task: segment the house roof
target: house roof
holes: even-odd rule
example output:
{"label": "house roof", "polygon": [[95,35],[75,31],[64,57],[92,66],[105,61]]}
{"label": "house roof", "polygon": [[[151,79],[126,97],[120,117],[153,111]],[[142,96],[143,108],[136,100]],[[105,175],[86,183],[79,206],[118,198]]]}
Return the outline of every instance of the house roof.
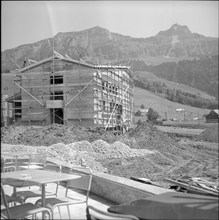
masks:
{"label": "house roof", "polygon": [[214,109],[213,111],[218,114],[219,114],[219,109]]}
{"label": "house roof", "polygon": [[54,55],[50,57],[37,62],[35,61],[31,64],[17,71],[16,74],[20,75],[19,74],[26,71],[38,66],[42,65],[42,64],[50,61],[54,61],[52,60],[54,59],[58,60],[57,59],[72,63],[76,64],[80,64],[80,65],[92,68],[104,69],[108,68],[117,69],[125,69],[130,71],[130,67],[126,66],[122,66],[104,65],[95,65],[89,64],[82,60],[75,60],[71,58],[68,56],[65,57],[60,54],[56,52],[56,53],[52,54]]}
{"label": "house roof", "polygon": [[42,60],[38,62],[33,63],[19,70],[18,70],[17,74],[24,72],[38,66],[42,65],[44,63],[51,61],[53,61],[53,59],[57,59],[65,61],[72,63],[74,63],[89,67],[94,68],[95,68],[95,66],[90,64],[87,64],[87,63],[72,59],[73,58],[66,58],[62,56],[56,55],[56,54],[48,58]]}
{"label": "house roof", "polygon": [[215,118],[216,119],[217,118],[218,120],[219,116],[218,111],[219,113],[218,109],[214,109],[216,110],[212,110],[209,112],[210,113],[206,115],[206,119],[214,119]]}
{"label": "house roof", "polygon": [[142,113],[147,113],[148,111],[148,109],[140,109],[138,110]]}

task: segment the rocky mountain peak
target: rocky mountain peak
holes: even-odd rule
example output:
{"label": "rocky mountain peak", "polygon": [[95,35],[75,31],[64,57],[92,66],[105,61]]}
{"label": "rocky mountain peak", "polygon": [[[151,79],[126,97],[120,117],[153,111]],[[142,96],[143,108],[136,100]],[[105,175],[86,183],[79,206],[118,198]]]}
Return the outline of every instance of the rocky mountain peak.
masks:
{"label": "rocky mountain peak", "polygon": [[[218,54],[218,38],[208,38],[198,34],[192,33],[187,26],[183,26],[178,24],[174,24],[167,30],[161,31],[155,36],[148,38],[135,38],[117,33],[111,32],[108,30],[99,26],[94,27],[80,31],[66,32],[60,32],[55,36],[53,40],[56,51],[61,54],[67,54],[74,59],[78,59],[80,55],[88,62],[92,62],[96,64],[96,60],[98,59],[100,63],[113,62],[120,60],[141,60],[148,63],[160,63],[173,58],[188,58],[208,56]],[[8,50],[2,52],[2,72],[8,72],[17,68],[16,66],[8,57],[12,58],[18,65],[23,65],[24,59],[41,60],[51,56],[52,52],[52,38],[49,38],[30,44],[21,45],[18,47]]]}
{"label": "rocky mountain peak", "polygon": [[172,25],[168,30],[164,31],[160,31],[157,35],[158,36],[174,36],[178,35],[182,36],[186,35],[190,35],[192,34],[188,27],[185,25],[180,25],[176,23],[177,24]]}
{"label": "rocky mountain peak", "polygon": [[81,33],[88,32],[88,33],[99,34],[107,33],[110,31],[106,29],[99,26],[97,26],[81,31]]}

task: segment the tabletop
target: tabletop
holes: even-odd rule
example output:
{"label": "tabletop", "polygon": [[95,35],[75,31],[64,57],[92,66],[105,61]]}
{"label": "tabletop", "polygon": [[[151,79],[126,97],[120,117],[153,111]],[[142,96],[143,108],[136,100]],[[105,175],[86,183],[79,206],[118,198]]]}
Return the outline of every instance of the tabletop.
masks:
{"label": "tabletop", "polygon": [[218,198],[209,196],[196,195],[192,194],[176,192],[169,192],[158,195],[150,196],[143,199],[133,201],[129,204],[119,205],[108,208],[108,211],[111,212],[123,214],[131,214],[141,219],[218,219]]}
{"label": "tabletop", "polygon": [[62,181],[72,180],[75,179],[80,178],[80,175],[69,174],[65,173],[60,173],[51,171],[41,170],[36,170],[32,169],[34,170],[23,170],[11,172],[3,173],[1,175],[1,180],[3,184],[7,184],[13,186],[17,186],[17,182],[28,182],[35,183],[40,185],[44,184],[57,182]]}

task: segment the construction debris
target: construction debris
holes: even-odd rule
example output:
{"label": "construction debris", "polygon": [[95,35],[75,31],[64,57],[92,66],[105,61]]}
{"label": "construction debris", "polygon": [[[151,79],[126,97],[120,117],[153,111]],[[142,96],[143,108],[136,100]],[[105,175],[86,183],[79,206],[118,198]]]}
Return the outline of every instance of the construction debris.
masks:
{"label": "construction debris", "polygon": [[198,177],[192,177],[186,176],[180,179],[176,180],[175,180],[167,178],[163,179],[173,184],[170,188],[175,189],[176,191],[199,194],[211,195],[219,197],[219,186],[217,182],[217,184],[212,182],[210,182],[202,178]]}
{"label": "construction debris", "polygon": [[85,128],[78,126],[59,125],[57,124],[46,126],[32,126],[28,127],[20,126],[10,126],[7,128],[2,128],[1,139],[2,145],[1,150],[8,151],[25,151],[29,152],[40,151],[45,151],[49,157],[74,164],[79,165],[86,164],[95,170],[129,178],[132,176],[139,178],[147,178],[154,182],[165,187],[169,187],[170,183],[164,182],[164,178],[175,179],[179,179],[188,174],[193,177],[198,176],[210,182],[216,183],[218,179],[218,143],[208,142],[190,139],[174,137],[170,137],[168,134],[158,130],[152,125],[148,123],[144,123],[124,134],[125,135],[116,136],[109,132],[102,129]]}

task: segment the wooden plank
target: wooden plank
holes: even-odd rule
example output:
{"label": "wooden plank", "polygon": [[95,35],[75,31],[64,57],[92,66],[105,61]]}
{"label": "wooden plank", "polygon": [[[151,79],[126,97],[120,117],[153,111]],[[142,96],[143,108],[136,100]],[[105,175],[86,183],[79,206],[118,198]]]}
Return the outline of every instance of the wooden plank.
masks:
{"label": "wooden plank", "polygon": [[30,117],[29,119],[29,115],[22,115],[22,121],[30,121],[28,120],[33,121],[40,121],[44,119],[43,116],[44,115],[30,115]]}
{"label": "wooden plank", "polygon": [[93,104],[91,103],[86,102],[82,102],[80,103],[79,101],[75,102],[74,101],[68,105],[67,108],[71,111],[72,110],[79,109],[79,106],[81,106],[81,108],[86,109],[90,108],[94,109]]}
{"label": "wooden plank", "polygon": [[200,192],[201,193],[205,193],[214,195],[218,196],[218,194],[219,193],[215,192],[209,190],[203,189],[199,187],[191,185],[189,187],[189,184],[184,183],[174,180],[167,178],[165,178],[163,179],[171,183],[184,188],[187,189],[189,188],[190,191],[194,191],[198,193]]}
{"label": "wooden plank", "polygon": [[47,100],[46,103],[46,108],[63,108],[64,105],[63,100]]}
{"label": "wooden plank", "polygon": [[46,77],[44,76],[49,77],[50,73],[44,72],[36,72],[32,73],[28,72],[29,73],[22,73],[21,77],[22,81],[24,81],[28,79],[28,80],[30,79],[34,79],[32,80],[37,79],[41,79]]}
{"label": "wooden plank", "polygon": [[[90,96],[89,92],[87,95],[83,96],[83,95],[81,92],[82,96],[81,98],[82,102],[86,102],[94,104],[93,99],[93,95],[91,94]],[[73,101],[69,104],[71,105],[71,103],[75,103],[80,99],[77,97],[76,96],[74,100],[71,100]],[[66,101],[66,103],[74,97],[75,96],[69,95]]]}
{"label": "wooden plank", "polygon": [[75,85],[79,85],[80,83],[83,84],[87,84],[92,78],[93,77],[89,77],[85,76],[87,77],[83,77],[80,79],[76,77],[71,77],[70,79],[70,77],[66,80],[68,80],[68,86],[72,85],[71,84]]}
{"label": "wooden plank", "polygon": [[81,117],[81,119],[93,119],[94,117],[94,112],[90,111],[91,112],[87,112],[81,111],[82,112],[78,111],[74,111],[76,112],[68,112],[67,118],[70,119],[79,119],[79,114]]}

